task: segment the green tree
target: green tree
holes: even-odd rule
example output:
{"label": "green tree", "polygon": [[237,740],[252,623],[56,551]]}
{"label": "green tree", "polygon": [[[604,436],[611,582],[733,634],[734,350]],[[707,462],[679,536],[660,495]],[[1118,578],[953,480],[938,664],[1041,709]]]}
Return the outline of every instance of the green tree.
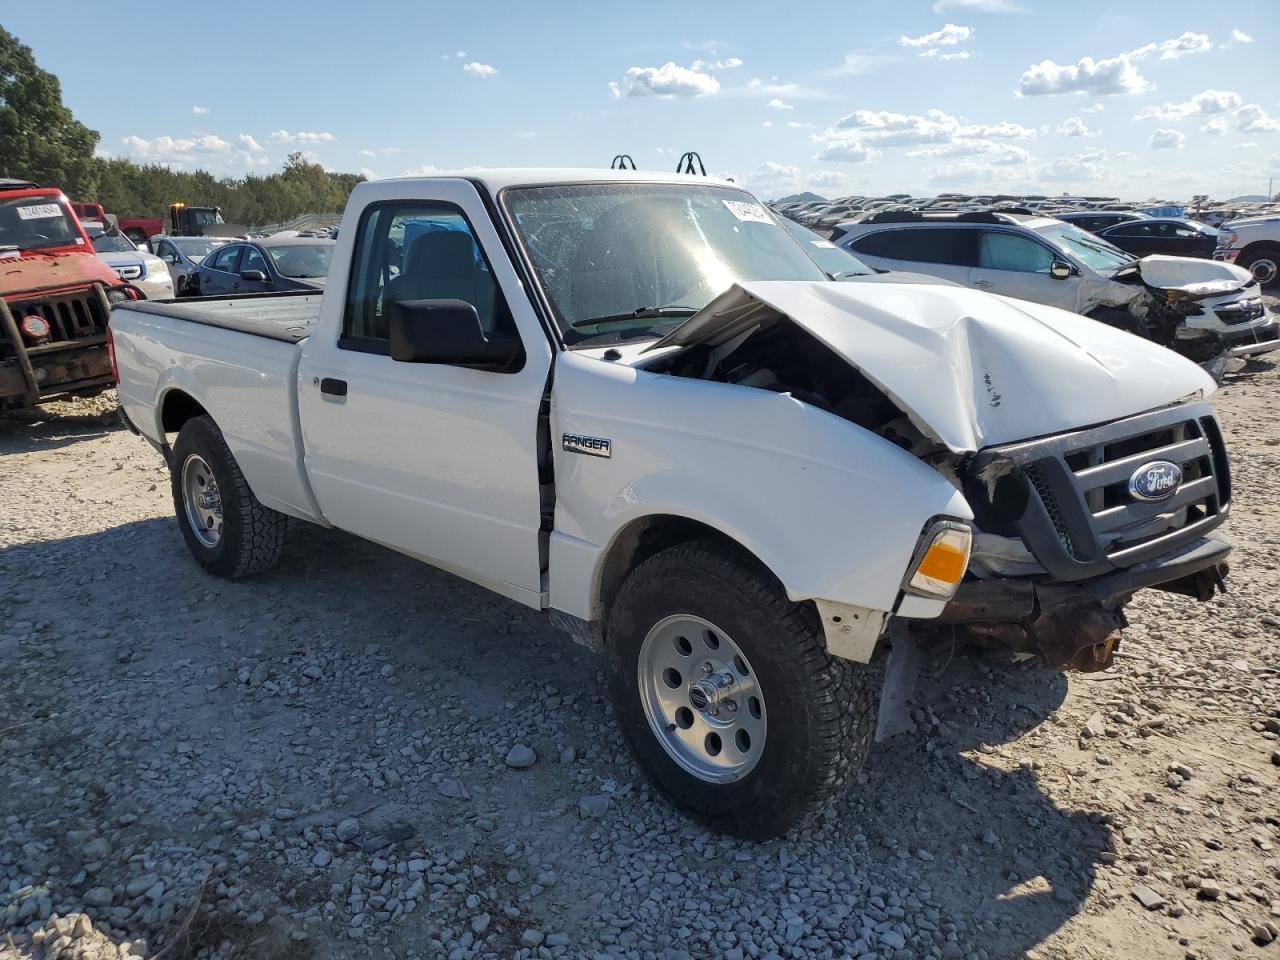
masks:
{"label": "green tree", "polygon": [[100,134],[77,121],[62,101],[60,84],[56,76],[39,68],[30,48],[0,26],[0,175],[34,180],[44,185],[58,186],[75,199],[91,195],[96,188],[98,169],[93,156]]}

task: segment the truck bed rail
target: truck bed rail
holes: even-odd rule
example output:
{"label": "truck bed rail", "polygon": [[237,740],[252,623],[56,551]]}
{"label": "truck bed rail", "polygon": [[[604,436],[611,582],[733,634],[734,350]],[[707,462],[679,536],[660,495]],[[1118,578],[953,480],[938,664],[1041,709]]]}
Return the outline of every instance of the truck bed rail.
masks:
{"label": "truck bed rail", "polygon": [[204,325],[224,328],[280,341],[296,343],[310,336],[318,319],[322,295],[320,291],[288,291],[276,293],[184,298],[176,301],[139,301],[121,305],[131,311],[162,316]]}

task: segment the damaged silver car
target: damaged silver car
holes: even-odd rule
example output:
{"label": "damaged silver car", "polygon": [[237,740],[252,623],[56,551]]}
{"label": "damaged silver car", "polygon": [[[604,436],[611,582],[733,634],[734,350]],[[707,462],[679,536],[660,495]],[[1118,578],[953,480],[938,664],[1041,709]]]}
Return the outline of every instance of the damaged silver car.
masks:
{"label": "damaged silver car", "polygon": [[1247,271],[1231,264],[1200,259],[1164,256],[1136,258],[1090,233],[1049,217],[993,212],[936,215],[894,211],[840,226],[836,241],[875,269],[918,271],[998,294],[1063,308],[1105,322],[1174,349],[1218,374],[1226,358],[1260,354],[1280,348],[1280,326],[1265,310],[1259,285]]}

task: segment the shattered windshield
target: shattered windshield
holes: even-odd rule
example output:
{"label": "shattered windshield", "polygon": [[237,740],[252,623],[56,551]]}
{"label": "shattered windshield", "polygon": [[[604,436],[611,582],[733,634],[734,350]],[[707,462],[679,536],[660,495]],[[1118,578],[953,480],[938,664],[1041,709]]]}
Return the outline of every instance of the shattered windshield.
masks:
{"label": "shattered windshield", "polygon": [[1133,262],[1136,258],[1092,234],[1084,232],[1069,224],[1061,223],[1039,229],[1037,233],[1065,253],[1097,270],[1112,270]]}
{"label": "shattered windshield", "polygon": [[502,197],[569,345],[600,340],[662,336],[739,280],[828,280],[827,275],[760,203],[744,191],[712,185],[622,183],[617,182],[508,189]]}
{"label": "shattered windshield", "polygon": [[52,197],[23,197],[0,200],[0,247],[12,246],[24,250],[35,250],[43,248],[79,244],[83,241],[63,205]]}

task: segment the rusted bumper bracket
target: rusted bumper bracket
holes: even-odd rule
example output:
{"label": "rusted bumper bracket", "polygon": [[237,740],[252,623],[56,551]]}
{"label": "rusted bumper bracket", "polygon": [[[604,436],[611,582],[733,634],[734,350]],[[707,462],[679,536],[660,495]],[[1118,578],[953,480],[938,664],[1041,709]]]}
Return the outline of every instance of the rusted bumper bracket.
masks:
{"label": "rusted bumper bracket", "polygon": [[1051,667],[1086,671],[1101,670],[1109,666],[1124,623],[1123,606],[1138,589],[1150,588],[1189,595],[1201,600],[1209,599],[1224,586],[1230,544],[1215,537],[1205,537],[1163,556],[1089,580],[1061,583],[1038,581],[1034,579],[977,580],[963,583],[936,622],[963,625],[1018,652],[1039,653]]}

